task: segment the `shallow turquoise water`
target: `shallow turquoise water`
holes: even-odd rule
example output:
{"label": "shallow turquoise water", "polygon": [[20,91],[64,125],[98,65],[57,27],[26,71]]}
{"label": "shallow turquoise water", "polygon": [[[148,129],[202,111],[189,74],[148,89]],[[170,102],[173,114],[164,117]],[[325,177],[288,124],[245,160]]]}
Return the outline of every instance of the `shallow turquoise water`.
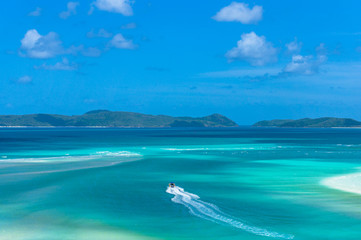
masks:
{"label": "shallow turquoise water", "polygon": [[[255,239],[361,239],[361,195],[330,188],[320,183],[326,178],[360,172],[361,162],[361,129],[267,129],[246,127],[230,129],[0,129],[0,239],[48,239]],[[186,193],[169,194],[165,191],[170,180],[183,188]],[[361,178],[352,178],[354,188],[361,187]]]}

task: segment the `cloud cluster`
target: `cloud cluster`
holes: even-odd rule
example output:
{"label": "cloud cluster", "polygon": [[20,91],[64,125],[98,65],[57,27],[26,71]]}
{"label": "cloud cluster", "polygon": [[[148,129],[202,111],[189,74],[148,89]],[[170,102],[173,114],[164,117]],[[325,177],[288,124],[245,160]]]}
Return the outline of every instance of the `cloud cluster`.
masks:
{"label": "cloud cluster", "polygon": [[[237,46],[228,51],[225,55],[228,60],[231,61],[239,60],[248,62],[253,66],[263,66],[277,61],[279,50],[274,47],[272,43],[266,40],[265,36],[260,36],[253,32],[241,34],[241,39],[237,42]],[[319,73],[321,65],[327,61],[327,52],[324,44],[320,44],[316,49],[316,55],[301,55],[300,53],[303,44],[295,38],[293,41],[286,44],[286,51],[289,55],[293,55],[291,61],[282,69],[280,69],[278,73],[269,74],[269,73],[264,74],[265,78],[285,77],[297,75],[313,75]],[[247,4],[243,3],[233,2],[228,6],[222,8],[213,18],[218,21],[237,21],[246,24],[256,23],[262,19],[263,10],[262,6],[254,6],[253,8],[249,8]],[[232,72],[233,76],[236,73]]]}
{"label": "cloud cluster", "polygon": [[65,19],[66,19],[72,15],[75,15],[76,13],[76,9],[78,5],[79,7],[79,2],[68,2],[67,5],[67,10],[60,13],[59,16],[60,18]]}
{"label": "cloud cluster", "polygon": [[99,10],[117,13],[119,13],[125,16],[132,16],[133,14],[133,10],[131,6],[132,1],[128,0],[97,0],[92,3],[91,11],[90,9],[89,15],[90,13],[91,15],[94,9],[94,6],[98,8]]}
{"label": "cloud cluster", "polygon": [[[84,45],[72,46],[64,48],[63,44],[56,32],[50,32],[44,35],[40,34],[36,29],[29,29],[21,40],[21,45],[18,51],[18,54],[23,57],[41,59],[48,59],[61,56],[63,60],[52,64],[45,63],[33,67],[36,69],[51,70],[74,71],[80,67],[77,63],[71,62],[64,56],[72,54],[72,55],[76,55],[80,54],[87,57],[98,57],[104,52],[112,48],[127,49],[134,49],[138,46],[132,42],[134,40],[127,39],[120,33],[114,35],[113,33],[109,32],[104,29],[100,29],[96,32],[92,30],[86,34],[88,38],[111,38],[104,43],[103,47],[85,47]],[[132,0],[93,0],[89,14],[93,12],[94,8],[104,11],[118,13],[127,16],[133,16],[132,4],[135,2]],[[77,13],[77,9],[80,3],[75,1],[71,1],[67,3],[67,9],[64,11],[59,13],[59,18],[66,19]],[[27,75],[13,80],[18,83],[31,83],[33,78]],[[42,9],[38,7],[33,11],[27,14],[29,16],[40,16]],[[136,28],[136,24],[132,22],[120,27],[123,29],[131,29]]]}
{"label": "cloud cluster", "polygon": [[24,37],[21,41],[20,54],[22,56],[33,58],[51,58],[64,53],[64,49],[58,35],[55,32],[51,32],[46,35],[40,35],[36,29],[32,29],[27,31]]}
{"label": "cloud cluster", "polygon": [[237,46],[230,50],[226,53],[226,57],[230,60],[241,60],[246,61],[255,66],[260,66],[277,61],[277,54],[278,52],[276,48],[274,48],[272,43],[266,41],[266,38],[263,36],[259,36],[253,32],[249,32],[251,33],[242,34],[241,39],[237,42]]}
{"label": "cloud cluster", "polygon": [[[271,79],[292,77],[299,76],[310,76],[315,75],[321,72],[322,68],[321,67],[327,62],[328,58],[328,52],[326,48],[322,42],[315,50],[315,54],[307,55],[302,55],[297,52],[301,51],[301,44],[297,42],[297,48],[295,47],[287,48],[287,51],[293,50],[292,51],[297,53],[293,54],[290,61],[283,68],[278,65],[274,65],[269,67],[246,67],[242,69],[235,69],[223,71],[213,72],[208,72],[197,75],[200,77],[219,78],[237,78],[235,77],[247,78],[253,80],[267,80]],[[239,45],[236,52],[238,57],[242,57],[242,60],[254,60],[255,56],[263,56],[257,52],[253,51],[246,51],[247,47],[243,46],[246,44],[241,44],[239,48]],[[239,54],[239,49],[243,49],[242,54]],[[249,54],[252,56],[251,59],[248,55]],[[256,65],[252,64],[256,66],[260,66],[260,64]],[[254,49],[260,49],[255,47],[254,47]],[[294,41],[293,44],[298,41]],[[246,38],[242,38],[243,40]],[[266,53],[269,51],[265,51]]]}
{"label": "cloud cluster", "polygon": [[292,58],[291,62],[287,64],[283,71],[284,74],[293,75],[313,75],[319,73],[319,69],[321,65],[325,63],[327,60],[327,56],[324,54],[319,54],[315,57],[311,55],[304,56],[300,55],[293,55]]}
{"label": "cloud cluster", "polygon": [[[53,58],[57,56],[66,55],[72,54],[73,55],[81,54],[87,57],[97,57],[101,55],[102,51],[95,47],[84,47],[84,45],[75,46],[71,46],[65,49],[62,44],[57,33],[51,32],[46,35],[40,35],[36,29],[32,29],[27,31],[24,37],[21,41],[21,46],[19,50],[19,56],[25,57],[43,59]],[[129,40],[123,39],[123,48],[127,48],[131,49],[134,44]],[[107,37],[111,37],[110,33],[99,31],[97,36],[100,34],[107,35]],[[117,40],[119,45],[122,40],[118,38],[113,41]]]}
{"label": "cloud cluster", "polygon": [[258,22],[262,19],[263,11],[263,7],[261,6],[257,6],[257,5],[252,8],[249,8],[248,4],[235,2],[232,2],[230,5],[223,8],[213,17],[214,20],[219,21],[231,22],[235,21],[236,22],[240,22],[244,24],[254,24]]}

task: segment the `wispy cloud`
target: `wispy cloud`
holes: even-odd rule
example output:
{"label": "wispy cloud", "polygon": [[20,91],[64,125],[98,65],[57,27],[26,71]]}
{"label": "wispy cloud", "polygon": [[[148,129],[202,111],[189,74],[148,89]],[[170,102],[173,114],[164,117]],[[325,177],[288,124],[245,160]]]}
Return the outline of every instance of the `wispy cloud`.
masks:
{"label": "wispy cloud", "polygon": [[278,52],[276,48],[274,48],[272,43],[266,41],[266,38],[263,36],[258,36],[255,32],[251,32],[246,34],[242,34],[241,39],[237,42],[237,46],[230,50],[226,53],[226,57],[231,61],[235,60],[239,60],[246,61],[255,66],[260,66],[277,61],[277,54]]}
{"label": "wispy cloud", "polygon": [[263,7],[261,6],[257,6],[257,5],[252,8],[249,8],[248,4],[245,3],[233,2],[230,5],[223,8],[212,18],[217,21],[234,22],[232,21],[240,22],[244,24],[254,24],[258,22],[262,19],[263,11]]}
{"label": "wispy cloud", "polygon": [[15,81],[18,83],[24,84],[28,84],[32,82],[32,77],[31,77],[27,75],[20,77]]}
{"label": "wispy cloud", "polygon": [[137,24],[136,26],[136,23],[132,22],[121,26],[122,29],[132,29],[136,28]]}
{"label": "wispy cloud", "polygon": [[66,19],[72,15],[75,15],[76,14],[76,10],[77,6],[79,6],[80,3],[78,2],[68,2],[67,5],[67,10],[60,13],[59,16],[60,18],[65,19]]}
{"label": "wispy cloud", "polygon": [[302,42],[298,42],[297,38],[295,38],[294,41],[291,42],[286,44],[287,52],[290,54],[298,54],[301,50],[303,44]]}
{"label": "wispy cloud", "polygon": [[132,40],[129,40],[125,39],[123,35],[119,33],[113,37],[109,43],[109,46],[112,47],[123,49],[134,49],[138,46],[134,44]]}
{"label": "wispy cloud", "polygon": [[125,16],[132,16],[133,14],[133,10],[131,6],[131,5],[133,1],[127,0],[96,0],[91,4],[91,8],[89,12],[89,14],[92,14],[94,9],[94,7],[96,7],[100,10],[105,11],[117,13],[119,13]]}
{"label": "wispy cloud", "polygon": [[258,68],[251,68],[247,67],[247,68],[238,69],[234,69],[222,71],[218,71],[202,73],[197,76],[203,78],[231,78],[250,77],[257,77],[267,75],[278,75],[281,71],[282,73],[282,68],[278,67],[264,68],[266,67]]}
{"label": "wispy cloud", "polygon": [[45,64],[45,63],[39,66],[34,66],[35,69],[54,70],[69,71],[73,71],[78,69],[78,65],[75,63],[70,63],[68,59],[67,58],[63,58],[62,62],[57,62],[57,63],[53,65],[49,65]]}
{"label": "wispy cloud", "polygon": [[41,14],[42,9],[39,7],[36,8],[36,9],[28,14],[28,16],[40,16]]}
{"label": "wispy cloud", "polygon": [[86,48],[83,48],[81,51],[82,55],[88,57],[99,57],[102,53],[103,52],[99,49],[95,47],[90,47]]}
{"label": "wispy cloud", "polygon": [[96,37],[103,38],[109,38],[113,36],[113,34],[102,28],[100,29],[96,32],[95,32],[93,28],[91,31],[87,33],[87,37],[90,38],[98,38]]}

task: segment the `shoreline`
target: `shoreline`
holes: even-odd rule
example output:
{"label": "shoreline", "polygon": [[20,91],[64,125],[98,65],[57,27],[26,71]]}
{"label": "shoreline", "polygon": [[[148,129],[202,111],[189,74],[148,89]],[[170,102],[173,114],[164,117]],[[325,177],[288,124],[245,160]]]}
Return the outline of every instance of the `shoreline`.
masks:
{"label": "shoreline", "polygon": [[147,127],[127,126],[0,126],[0,129],[15,128],[60,128],[58,129],[65,128],[110,128],[129,129],[181,129],[208,129],[214,129],[223,128],[227,129],[234,128],[247,127],[251,127],[247,125],[243,126],[231,127],[224,126],[214,127]]}
{"label": "shoreline", "polygon": [[205,127],[171,127],[167,126],[161,127],[163,126],[157,127],[148,127],[126,126],[0,126],[0,129],[13,128],[121,128],[128,129],[132,128],[137,129],[163,129],[190,128],[196,128],[205,129],[210,128],[208,129],[224,128],[229,129],[233,128],[237,128],[248,127],[253,128],[282,129],[361,129],[361,127],[288,127],[266,126],[260,126],[244,125],[241,125],[237,126],[233,126]]}

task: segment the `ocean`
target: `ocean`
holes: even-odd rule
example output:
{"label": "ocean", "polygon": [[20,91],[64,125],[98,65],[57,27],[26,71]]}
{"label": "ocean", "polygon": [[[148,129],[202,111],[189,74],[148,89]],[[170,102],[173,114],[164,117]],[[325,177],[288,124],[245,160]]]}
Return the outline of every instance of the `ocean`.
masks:
{"label": "ocean", "polygon": [[[165,240],[191,239],[224,240],[288,239],[321,240],[325,239],[360,240],[361,234],[361,129],[289,129],[240,127],[217,129],[159,129],[21,128],[0,128],[0,240],[114,240],[160,239]],[[168,189],[168,182],[174,182],[176,187]]]}

